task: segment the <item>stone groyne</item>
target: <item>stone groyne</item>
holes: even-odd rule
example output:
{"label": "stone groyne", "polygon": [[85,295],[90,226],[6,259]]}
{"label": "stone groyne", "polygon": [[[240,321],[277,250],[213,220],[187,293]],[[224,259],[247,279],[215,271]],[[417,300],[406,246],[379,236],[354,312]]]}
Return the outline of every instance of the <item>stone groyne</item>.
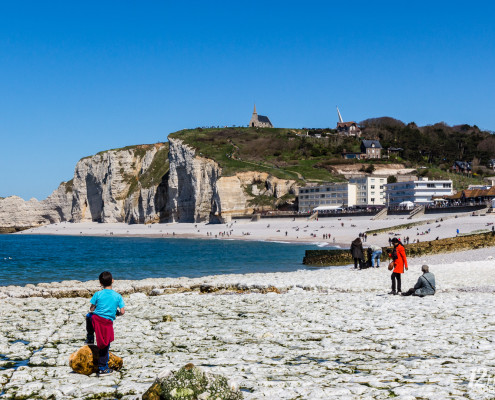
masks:
{"label": "stone groyne", "polygon": [[[481,233],[441,239],[405,245],[406,253],[408,257],[417,257],[427,255],[437,254],[495,246],[495,235],[491,232]],[[348,265],[353,263],[353,259],[349,250],[306,250],[305,256],[302,263],[306,265],[325,266],[335,266]],[[388,255],[387,248],[383,248],[381,260],[383,261],[388,259]]]}

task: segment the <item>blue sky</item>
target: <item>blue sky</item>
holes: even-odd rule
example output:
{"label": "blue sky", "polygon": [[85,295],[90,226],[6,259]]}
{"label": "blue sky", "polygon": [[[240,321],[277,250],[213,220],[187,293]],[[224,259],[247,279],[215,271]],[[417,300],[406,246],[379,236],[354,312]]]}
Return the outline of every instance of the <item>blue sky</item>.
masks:
{"label": "blue sky", "polygon": [[259,114],[268,115],[276,127],[334,127],[337,120],[335,105],[339,106],[345,120],[360,121],[369,117],[389,116],[422,125],[443,121],[451,125],[463,123],[475,124],[484,129],[495,130],[495,5],[488,1],[467,2],[449,1],[339,1],[285,2],[271,1],[228,2],[106,1],[69,2],[65,1],[24,1],[0,2],[0,196],[18,195],[24,198],[45,198],[63,181],[72,179],[75,164],[80,158],[108,149],[129,145],[165,141],[168,134],[180,129],[209,125],[247,125],[255,101]]}

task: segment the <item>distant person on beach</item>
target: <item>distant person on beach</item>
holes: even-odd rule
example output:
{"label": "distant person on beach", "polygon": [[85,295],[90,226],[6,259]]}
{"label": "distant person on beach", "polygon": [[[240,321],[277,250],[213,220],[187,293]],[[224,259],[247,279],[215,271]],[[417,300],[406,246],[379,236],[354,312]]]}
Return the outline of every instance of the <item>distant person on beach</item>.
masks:
{"label": "distant person on beach", "polygon": [[408,270],[407,260],[405,250],[400,240],[394,237],[391,241],[394,247],[392,253],[388,255],[393,259],[391,263],[393,269],[391,277],[392,283],[392,290],[388,293],[391,294],[396,295],[401,292],[401,274]]}
{"label": "distant person on beach", "polygon": [[375,245],[371,245],[370,248],[372,250],[371,261],[371,267],[374,268],[375,266],[375,259],[376,261],[376,268],[379,268],[380,264],[380,259],[382,255],[382,248],[379,246]]}
{"label": "distant person on beach", "polygon": [[436,291],[435,277],[434,274],[430,273],[428,265],[422,265],[422,270],[423,274],[419,277],[417,282],[413,288],[411,288],[406,292],[401,294],[404,296],[410,296],[410,295],[422,297],[429,295],[434,295]]}
{"label": "distant person on beach", "polygon": [[94,344],[95,338],[99,353],[98,364],[98,375],[105,375],[110,374],[114,371],[108,367],[110,343],[114,340],[113,322],[117,316],[122,316],[125,312],[125,305],[122,296],[111,288],[114,281],[111,272],[105,271],[99,275],[100,284],[103,289],[95,293],[91,299],[90,311],[86,316],[86,325],[87,335],[86,344]]}
{"label": "distant person on beach", "polygon": [[359,264],[359,269],[364,261],[364,252],[361,239],[358,236],[351,244],[350,250],[354,261],[354,268],[357,269]]}

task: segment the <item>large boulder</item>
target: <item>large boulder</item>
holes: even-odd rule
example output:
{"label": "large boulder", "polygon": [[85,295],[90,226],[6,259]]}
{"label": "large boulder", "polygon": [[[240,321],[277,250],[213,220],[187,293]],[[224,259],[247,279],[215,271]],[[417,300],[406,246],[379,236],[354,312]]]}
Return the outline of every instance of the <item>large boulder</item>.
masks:
{"label": "large boulder", "polygon": [[[74,372],[86,375],[89,375],[98,371],[98,349],[96,345],[85,345],[75,352],[69,356],[69,365]],[[117,356],[110,352],[109,363],[109,368],[116,370],[120,370],[123,365],[123,359]]]}
{"label": "large boulder", "polygon": [[171,400],[175,399],[188,400],[239,400],[244,398],[239,389],[230,384],[226,378],[220,375],[208,373],[191,364],[188,364],[176,371],[165,370],[159,374],[152,386],[143,394],[142,400]]}

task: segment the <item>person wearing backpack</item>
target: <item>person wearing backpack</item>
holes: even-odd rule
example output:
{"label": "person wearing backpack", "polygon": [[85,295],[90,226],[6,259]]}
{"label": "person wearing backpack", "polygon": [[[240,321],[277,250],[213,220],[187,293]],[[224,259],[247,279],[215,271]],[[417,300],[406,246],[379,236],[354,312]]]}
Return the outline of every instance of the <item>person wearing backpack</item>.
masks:
{"label": "person wearing backpack", "polygon": [[423,274],[419,277],[417,282],[413,288],[411,288],[406,292],[401,294],[404,296],[410,296],[410,295],[422,297],[429,295],[434,295],[436,291],[435,277],[433,273],[429,272],[429,265],[422,265],[422,270]]}
{"label": "person wearing backpack", "polygon": [[392,283],[392,290],[388,293],[391,294],[396,295],[401,292],[401,274],[408,270],[407,260],[405,250],[400,240],[394,237],[391,241],[394,247],[392,252],[389,256],[392,258],[391,267],[393,269],[391,277]]}

